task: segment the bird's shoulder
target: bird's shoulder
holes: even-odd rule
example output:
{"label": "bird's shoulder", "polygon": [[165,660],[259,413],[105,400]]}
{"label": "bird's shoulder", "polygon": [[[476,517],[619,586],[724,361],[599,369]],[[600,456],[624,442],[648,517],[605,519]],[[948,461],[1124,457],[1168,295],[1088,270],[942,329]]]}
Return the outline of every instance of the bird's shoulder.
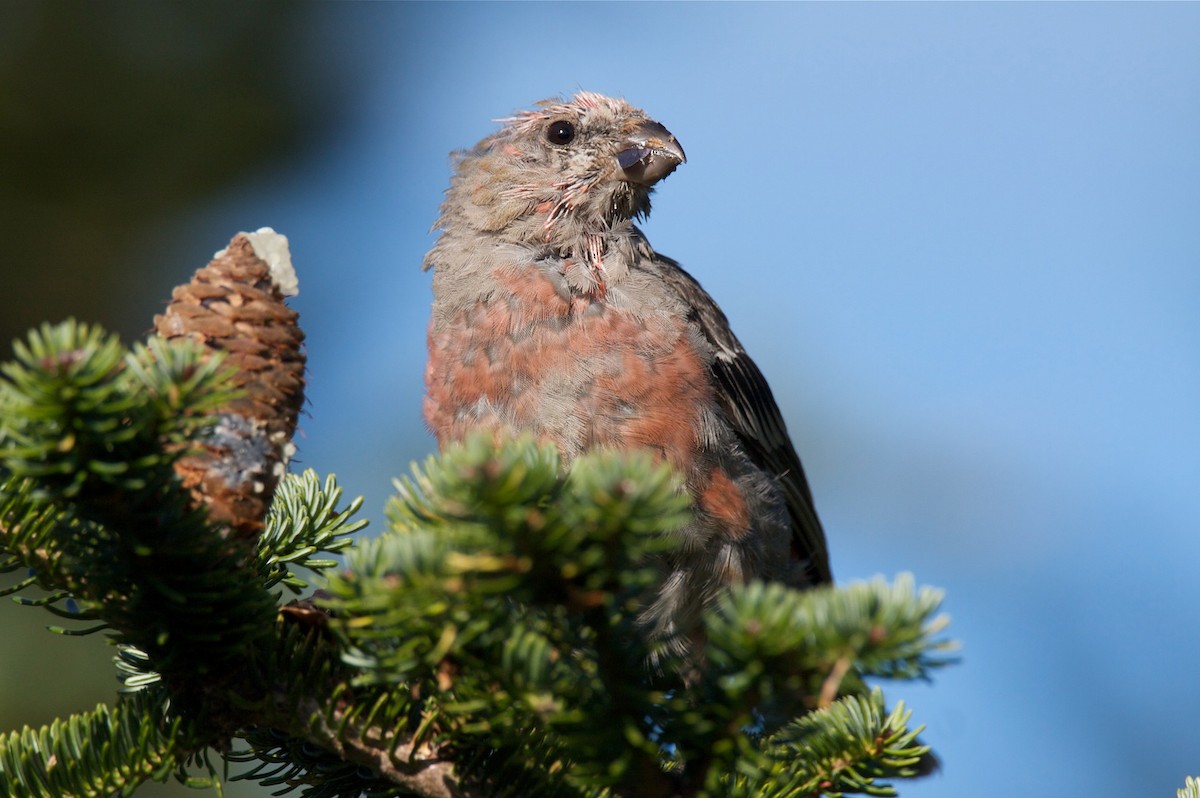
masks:
{"label": "bird's shoulder", "polygon": [[760,468],[777,479],[782,487],[793,529],[794,544],[798,558],[805,561],[805,578],[811,585],[832,581],[826,542],[803,468],[789,436],[784,420],[766,378],[735,335],[726,316],[709,293],[674,259],[655,253],[643,262],[642,268],[653,271],[666,287],[680,299],[688,319],[700,331],[713,353],[710,367],[720,407],[749,458]]}

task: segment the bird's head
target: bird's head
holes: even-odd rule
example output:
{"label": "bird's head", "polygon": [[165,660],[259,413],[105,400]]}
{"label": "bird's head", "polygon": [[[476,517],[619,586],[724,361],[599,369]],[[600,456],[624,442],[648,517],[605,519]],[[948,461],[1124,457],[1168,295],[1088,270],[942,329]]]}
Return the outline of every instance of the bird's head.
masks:
{"label": "bird's head", "polygon": [[603,233],[649,212],[652,187],[686,160],[682,146],[665,127],[625,101],[583,91],[569,100],[544,100],[533,109],[501,121],[503,126],[474,148],[459,154],[457,174],[448,195],[447,207],[453,204],[479,229],[496,232],[511,240],[538,241],[551,245],[568,244]]}

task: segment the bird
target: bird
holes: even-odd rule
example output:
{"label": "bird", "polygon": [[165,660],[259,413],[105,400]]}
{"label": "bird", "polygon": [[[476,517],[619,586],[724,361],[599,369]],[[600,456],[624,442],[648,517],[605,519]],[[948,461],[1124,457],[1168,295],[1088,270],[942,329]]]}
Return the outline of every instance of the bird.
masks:
{"label": "bird", "polygon": [[429,329],[424,417],[441,448],[479,429],[531,434],[556,446],[564,464],[594,449],[648,450],[675,469],[692,501],[692,516],[665,565],[663,578],[638,618],[651,637],[688,650],[699,614],[730,586],[758,578],[804,589],[832,582],[827,543],[802,466],[765,377],[746,352],[717,303],[678,262],[656,252],[636,223],[648,219],[654,187],[687,160],[682,145],[663,124],[621,99],[583,90],[568,98],[550,98],[498,122],[500,127],[473,147],[453,153],[454,171],[434,228],[439,234],[423,265],[432,272],[433,300]]}

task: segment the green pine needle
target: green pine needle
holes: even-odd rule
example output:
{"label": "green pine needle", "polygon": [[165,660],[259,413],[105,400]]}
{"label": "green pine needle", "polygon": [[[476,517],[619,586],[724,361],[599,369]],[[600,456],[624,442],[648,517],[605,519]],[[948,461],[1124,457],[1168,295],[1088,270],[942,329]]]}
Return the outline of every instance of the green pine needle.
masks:
{"label": "green pine needle", "polygon": [[160,703],[162,697],[147,696],[123,701],[113,708],[101,705],[91,712],[78,714],[37,729],[25,728],[0,737],[0,794],[12,798],[106,798],[114,794],[129,795],[146,780],[164,781],[180,766],[174,745],[181,728],[178,721],[168,722],[163,719]]}
{"label": "green pine needle", "polygon": [[257,566],[268,588],[282,582],[292,593],[298,593],[308,587],[308,582],[297,575],[297,568],[320,572],[337,566],[338,560],[317,556],[321,554],[337,554],[353,544],[352,535],[367,526],[367,520],[350,520],[360,511],[363,501],[361,497],[354,499],[344,508],[338,508],[343,492],[333,475],[328,476],[322,485],[315,471],[309,469],[298,475],[287,474],[278,486],[262,533],[257,544]]}
{"label": "green pine needle", "polygon": [[758,769],[738,779],[736,794],[766,798],[818,795],[837,796],[847,793],[864,793],[872,795],[895,795],[895,790],[884,780],[911,777],[918,773],[917,765],[930,749],[916,741],[921,728],[909,729],[910,714],[902,703],[889,713],[885,708],[882,692],[876,688],[866,695],[845,697],[823,710],[813,712],[792,723],[765,741]]}

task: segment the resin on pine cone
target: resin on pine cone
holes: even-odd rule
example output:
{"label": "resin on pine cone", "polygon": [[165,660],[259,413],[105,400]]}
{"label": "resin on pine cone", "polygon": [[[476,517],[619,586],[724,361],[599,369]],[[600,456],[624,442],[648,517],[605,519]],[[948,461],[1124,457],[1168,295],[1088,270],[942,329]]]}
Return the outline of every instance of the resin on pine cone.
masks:
{"label": "resin on pine cone", "polygon": [[196,272],[190,283],[177,287],[164,313],[155,317],[156,332],[167,339],[192,338],[209,350],[226,352],[224,365],[236,371],[233,380],[241,395],[218,410],[216,426],[175,463],[175,471],[198,505],[206,507],[211,519],[227,524],[238,538],[254,538],[261,531],[274,492],[294,448],[291,442],[303,400],[305,357],[297,313],[286,305],[283,299],[298,292],[285,237],[265,227],[254,233],[240,233],[204,267]]}

